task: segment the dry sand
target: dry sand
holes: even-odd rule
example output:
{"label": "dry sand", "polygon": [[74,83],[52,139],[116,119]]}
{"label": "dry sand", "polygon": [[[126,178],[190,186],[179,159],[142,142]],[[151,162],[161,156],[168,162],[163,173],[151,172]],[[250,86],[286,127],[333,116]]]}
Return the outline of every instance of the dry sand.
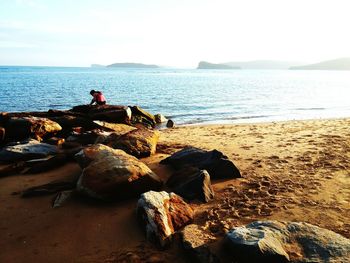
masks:
{"label": "dry sand", "polygon": [[[350,239],[350,119],[324,120],[297,121],[257,124],[194,126],[180,127],[162,131],[157,155],[142,160],[162,177],[167,178],[171,173],[170,169],[158,164],[160,160],[185,146],[190,145],[210,150],[215,148],[225,153],[239,168],[244,178],[212,182],[216,193],[216,200],[207,204],[191,203],[196,212],[195,223],[202,225],[215,236],[219,238],[231,227],[248,223],[257,220],[269,220],[273,219],[308,222],[335,231]],[[0,179],[0,262],[186,262],[186,258],[182,252],[179,242],[175,242],[169,249],[161,251],[146,241],[143,234],[136,221],[135,214],[136,199],[121,203],[103,204],[74,195],[62,208],[51,209],[52,196],[23,199],[17,194],[23,189],[55,180],[78,176],[81,170],[76,163],[70,163],[55,171],[34,175],[16,175]]]}

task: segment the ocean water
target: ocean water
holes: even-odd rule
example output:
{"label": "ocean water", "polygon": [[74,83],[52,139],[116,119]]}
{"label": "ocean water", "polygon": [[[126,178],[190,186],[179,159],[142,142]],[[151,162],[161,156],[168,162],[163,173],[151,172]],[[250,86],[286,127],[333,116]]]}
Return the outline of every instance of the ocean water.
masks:
{"label": "ocean water", "polygon": [[108,104],[129,105],[138,105],[154,114],[161,113],[172,119],[178,124],[209,123],[234,123],[327,118],[350,117],[350,71],[302,71],[280,70],[211,70],[179,69],[137,69],[91,68],[44,67],[11,67],[1,66],[0,71],[0,111],[46,111],[50,109],[68,109],[76,105],[89,103],[91,99],[89,92],[92,89],[103,91]]}

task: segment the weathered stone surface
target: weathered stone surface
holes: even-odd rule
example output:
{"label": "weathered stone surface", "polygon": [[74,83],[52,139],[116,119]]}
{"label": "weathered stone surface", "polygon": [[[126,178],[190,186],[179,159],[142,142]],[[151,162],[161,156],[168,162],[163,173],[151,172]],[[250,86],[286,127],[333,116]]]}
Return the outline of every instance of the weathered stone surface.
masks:
{"label": "weathered stone surface", "polygon": [[73,107],[70,111],[83,114],[87,117],[88,117],[92,120],[97,120],[110,122],[115,123],[125,123],[128,119],[128,108],[124,106],[112,105],[78,105],[80,106]]}
{"label": "weathered stone surface", "polygon": [[0,143],[2,143],[5,139],[5,128],[1,127],[0,128]]}
{"label": "weathered stone surface", "polygon": [[86,117],[79,116],[63,115],[65,116],[60,116],[50,117],[50,119],[58,123],[63,129],[66,133],[68,133],[72,131],[74,127],[81,127],[86,130],[90,130],[100,128],[100,126],[93,121]]}
{"label": "weathered stone surface", "polygon": [[31,137],[41,140],[44,136],[50,134],[54,134],[62,130],[62,127],[57,123],[51,120],[46,118],[30,117],[13,117],[8,120],[5,127],[6,131],[7,138],[15,140],[20,140],[25,139]]}
{"label": "weathered stone surface", "polygon": [[7,162],[13,162],[21,160],[26,160],[45,157],[45,156],[52,155],[56,154],[58,151],[57,147],[49,144],[43,143],[38,142],[40,141],[31,140],[16,144],[18,143],[9,144],[0,150],[0,161]]}
{"label": "weathered stone surface", "polygon": [[171,188],[173,192],[188,200],[198,199],[204,202],[208,202],[214,198],[214,192],[211,185],[210,176],[206,170],[199,170],[198,168],[188,167],[176,172],[171,176],[167,182],[167,185]]}
{"label": "weathered stone surface", "polygon": [[123,135],[118,137],[114,135],[108,139],[104,143],[113,148],[123,150],[129,154],[139,158],[144,157],[150,156],[156,152],[156,147],[159,137],[158,131],[151,130],[144,128],[140,128],[135,130],[134,130]]}
{"label": "weathered stone surface", "polygon": [[137,129],[134,127],[126,124],[118,123],[112,123],[101,121],[95,121],[93,122],[102,127],[104,127],[112,131],[116,134],[122,135],[127,133],[131,131]]}
{"label": "weathered stone surface", "polygon": [[166,117],[164,115],[160,114],[155,114],[157,115],[154,115],[155,122],[158,123],[163,123],[168,121]]}
{"label": "weathered stone surface", "polygon": [[93,129],[95,130],[88,131],[81,133],[75,133],[75,132],[66,139],[67,142],[73,142],[81,144],[81,145],[94,144],[98,138],[107,138],[110,134],[111,136],[111,132],[107,132],[99,129]]}
{"label": "weathered stone surface", "polygon": [[235,228],[228,232],[225,239],[227,248],[232,255],[233,259],[238,260],[238,262],[249,262],[253,263],[258,262],[274,263],[293,262],[321,262],[349,262],[350,258],[350,240],[334,232],[307,223],[295,222],[265,221],[257,221],[245,226]]}
{"label": "weathered stone surface", "polygon": [[192,261],[200,263],[216,263],[220,262],[219,258],[214,254],[211,251],[210,247],[210,243],[215,242],[216,238],[210,234],[206,232],[199,226],[194,224],[186,225],[181,232],[183,246]]}
{"label": "weathered stone surface", "polygon": [[65,141],[65,139],[63,138],[56,137],[52,137],[48,139],[43,142],[53,145],[62,145]]}
{"label": "weathered stone surface", "polygon": [[171,156],[165,159],[160,162],[161,164],[170,165],[176,169],[180,169],[188,167],[196,167],[201,170],[207,170],[210,175],[211,179],[226,178],[237,178],[242,177],[237,167],[222,152],[215,150],[207,151],[193,147],[187,147],[175,153]]}
{"label": "weathered stone surface", "polygon": [[141,225],[145,230],[147,239],[163,247],[167,246],[171,242],[172,236],[175,232],[193,220],[194,213],[191,207],[183,201],[181,197],[173,193],[149,191],[141,195],[141,196],[137,204],[137,216]]}
{"label": "weathered stone surface", "polygon": [[82,192],[92,197],[104,200],[120,200],[138,196],[142,193],[151,190],[157,190],[161,187],[162,183],[159,177],[155,174],[143,163],[136,158],[128,154],[121,150],[117,150],[101,144],[98,144],[85,148],[75,156],[83,170],[77,184],[77,189]]}

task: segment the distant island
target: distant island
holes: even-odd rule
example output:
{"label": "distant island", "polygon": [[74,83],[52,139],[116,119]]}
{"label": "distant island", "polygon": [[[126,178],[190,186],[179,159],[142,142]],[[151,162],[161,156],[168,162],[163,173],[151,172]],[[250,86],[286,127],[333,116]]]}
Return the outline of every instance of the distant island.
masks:
{"label": "distant island", "polygon": [[253,61],[233,62],[229,62],[223,63],[223,64],[235,67],[239,67],[243,69],[272,69],[276,70],[289,69],[290,67],[299,66],[303,65],[305,63],[300,62],[290,61],[268,60],[253,60]]}
{"label": "distant island", "polygon": [[235,67],[223,64],[216,64],[203,61],[202,61],[200,62],[199,63],[197,69],[240,69],[239,67]]}
{"label": "distant island", "polygon": [[324,61],[318,63],[301,66],[292,67],[289,69],[294,70],[350,70],[350,58],[341,58],[337,59]]}
{"label": "distant island", "polygon": [[157,65],[151,65],[139,63],[114,63],[110,65],[107,65],[107,67],[111,67],[126,68],[159,68],[159,66]]}
{"label": "distant island", "polygon": [[288,69],[294,66],[300,66],[304,64],[305,63],[298,62],[286,61],[264,60],[253,60],[255,61],[233,62],[228,62],[216,64],[208,62],[202,61],[198,65],[197,69],[279,69],[277,70]]}

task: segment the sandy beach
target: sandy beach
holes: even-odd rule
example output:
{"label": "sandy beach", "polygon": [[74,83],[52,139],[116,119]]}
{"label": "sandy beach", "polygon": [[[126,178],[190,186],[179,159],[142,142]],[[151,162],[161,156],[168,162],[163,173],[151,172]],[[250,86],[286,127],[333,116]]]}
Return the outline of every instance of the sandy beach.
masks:
{"label": "sandy beach", "polygon": [[[251,124],[193,126],[178,127],[161,131],[156,155],[141,160],[165,181],[172,174],[170,168],[159,164],[160,160],[189,145],[208,150],[217,149],[227,155],[240,170],[243,178],[227,180],[212,181],[216,196],[214,201],[204,204],[197,202],[190,203],[195,212],[195,223],[205,227],[218,241],[212,245],[214,250],[225,232],[231,228],[254,221],[268,219],[306,222],[332,230],[350,239],[350,119],[330,119]],[[79,175],[81,170],[77,164],[73,162],[53,171],[32,175],[16,175],[0,178],[0,243],[0,262],[188,262],[179,242],[175,240],[169,249],[159,250],[145,239],[144,233],[138,225],[135,214],[136,199],[121,202],[105,204],[74,195],[63,207],[55,209],[51,208],[52,196],[36,197],[25,199],[20,197],[20,192],[29,187],[46,183],[58,179],[71,178]],[[225,257],[216,251],[224,263]]]}

